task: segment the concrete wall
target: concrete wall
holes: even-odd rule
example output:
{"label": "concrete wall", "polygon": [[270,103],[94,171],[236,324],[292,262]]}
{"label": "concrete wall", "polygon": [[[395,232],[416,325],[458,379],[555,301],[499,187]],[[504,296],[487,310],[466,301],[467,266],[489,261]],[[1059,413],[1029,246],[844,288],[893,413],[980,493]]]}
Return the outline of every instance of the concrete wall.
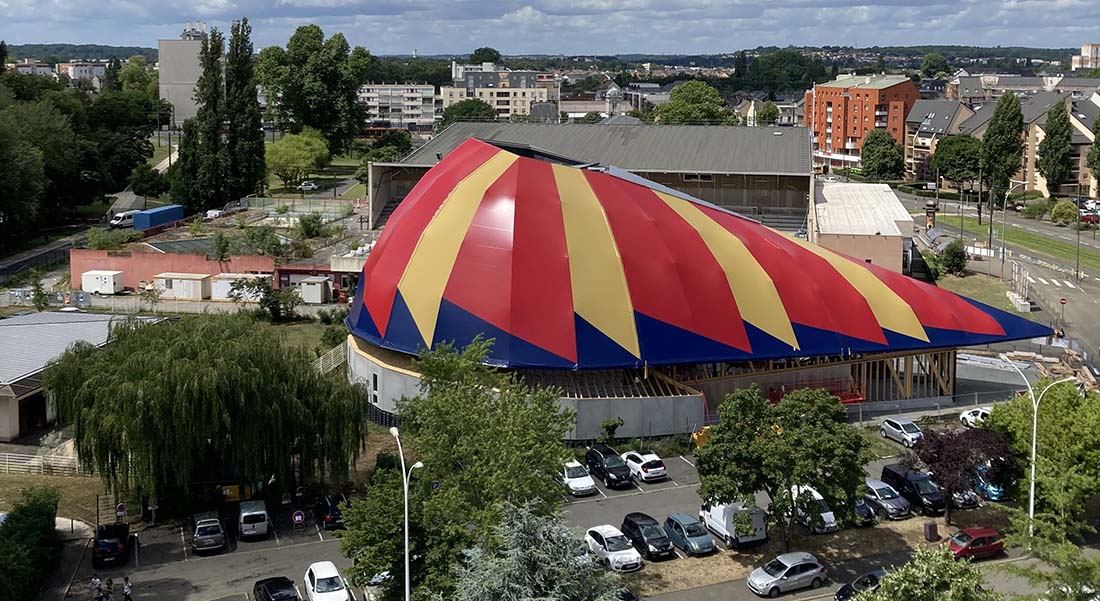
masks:
{"label": "concrete wall", "polygon": [[348,360],[348,376],[350,381],[364,385],[369,402],[380,410],[392,413],[396,412],[396,402],[404,397],[411,397],[419,394],[420,379],[416,376],[404,373],[383,365],[356,351],[354,342],[350,340],[347,346]]}
{"label": "concrete wall", "polygon": [[814,241],[821,246],[840,253],[845,254],[859,260],[871,259],[871,263],[891,270],[898,273],[902,273],[903,249],[903,238],[899,236],[871,235],[850,235],[817,233]]}
{"label": "concrete wall", "polygon": [[10,441],[18,437],[19,433],[19,420],[18,401],[10,397],[4,396],[0,398],[0,441]]}
{"label": "concrete wall", "polygon": [[179,127],[188,118],[194,117],[197,111],[197,106],[194,100],[195,86],[202,72],[199,57],[202,41],[194,40],[172,39],[174,40],[160,40],[158,46],[159,80],[159,96],[173,105],[173,125]]}
{"label": "concrete wall", "polygon": [[92,270],[117,270],[123,272],[124,287],[131,290],[137,289],[140,282],[152,282],[156,275],[162,273],[203,273],[214,275],[221,273],[274,273],[276,263],[272,257],[262,256],[235,256],[226,261],[215,261],[207,259],[204,255],[168,253],[138,253],[81,249],[72,249],[70,253],[70,281],[74,283],[81,282],[81,273]]}
{"label": "concrete wall", "polygon": [[564,407],[574,409],[577,415],[576,427],[567,435],[570,440],[593,440],[602,434],[601,424],[605,419],[623,418],[623,425],[617,430],[616,437],[624,438],[659,436],[689,432],[705,423],[706,409],[702,395],[695,396],[591,399],[561,398],[559,402]]}

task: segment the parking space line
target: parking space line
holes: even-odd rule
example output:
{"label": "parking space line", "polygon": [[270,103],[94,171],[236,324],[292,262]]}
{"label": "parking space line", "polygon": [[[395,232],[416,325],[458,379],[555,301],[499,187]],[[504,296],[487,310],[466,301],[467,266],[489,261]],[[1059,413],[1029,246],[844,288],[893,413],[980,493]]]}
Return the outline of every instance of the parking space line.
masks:
{"label": "parking space line", "polygon": [[[658,489],[648,492],[632,492],[616,495],[613,499],[618,499],[626,497],[638,496],[644,494],[652,494],[660,492],[669,491],[679,488],[687,488],[698,487],[699,483],[695,483],[691,484],[681,485],[674,487],[670,487]],[[599,501],[600,499],[591,498],[587,499],[574,501],[571,505],[576,505],[586,503]],[[610,498],[605,495],[605,499]]]}
{"label": "parking space line", "polygon": [[694,468],[695,467],[693,463],[689,461],[681,455],[679,458],[690,466]]}
{"label": "parking space line", "polygon": [[604,499],[607,499],[608,497],[602,490],[598,485],[596,488],[597,490]]}
{"label": "parking space line", "polygon": [[679,550],[674,547],[673,549],[678,558],[682,559],[686,559],[686,556],[682,555]]}
{"label": "parking space line", "polygon": [[1063,282],[1069,287],[1072,288],[1076,288],[1076,286],[1072,283],[1069,281],[1067,280]]}
{"label": "parking space line", "polygon": [[274,536],[277,546],[281,546],[281,543],[277,532],[277,528],[275,528],[274,524],[272,521],[270,530]]}
{"label": "parking space line", "polygon": [[641,488],[637,483],[632,481],[633,486],[638,489],[641,493],[645,493],[646,491]]}
{"label": "parking space line", "polygon": [[317,531],[319,538],[322,542],[325,540],[317,523],[315,523],[315,528]]}
{"label": "parking space line", "polygon": [[184,562],[189,560],[188,556],[186,540],[184,534],[183,526],[179,526],[180,530],[181,546],[183,551],[184,557]]}
{"label": "parking space line", "polygon": [[670,482],[673,484],[673,487],[677,487],[681,486],[669,477],[668,480]]}

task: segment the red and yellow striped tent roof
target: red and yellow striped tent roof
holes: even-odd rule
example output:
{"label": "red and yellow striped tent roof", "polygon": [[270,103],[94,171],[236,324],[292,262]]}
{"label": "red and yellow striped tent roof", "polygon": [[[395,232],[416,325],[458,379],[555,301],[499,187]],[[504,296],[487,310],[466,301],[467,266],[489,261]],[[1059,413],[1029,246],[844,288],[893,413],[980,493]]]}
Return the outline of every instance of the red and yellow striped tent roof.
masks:
{"label": "red and yellow striped tent roof", "polygon": [[1046,335],[1048,328],[907,277],[776,232],[756,222],[633,176],[587,170],[519,156],[476,140],[468,140],[427,173],[394,212],[365,265],[349,323],[353,334],[378,346],[413,354],[446,341],[462,346],[479,334],[496,339],[489,362],[506,367],[571,368],[612,368],[957,347]]}

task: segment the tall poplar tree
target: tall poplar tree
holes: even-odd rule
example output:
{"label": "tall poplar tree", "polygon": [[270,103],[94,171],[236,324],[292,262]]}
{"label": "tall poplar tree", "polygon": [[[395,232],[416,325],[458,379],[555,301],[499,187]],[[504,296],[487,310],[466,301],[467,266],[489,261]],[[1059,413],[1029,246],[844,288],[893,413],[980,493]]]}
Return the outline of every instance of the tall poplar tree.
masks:
{"label": "tall poplar tree", "polygon": [[1065,101],[1057,102],[1049,111],[1044,126],[1045,137],[1040,143],[1038,149],[1039,156],[1037,166],[1040,173],[1046,179],[1049,196],[1055,196],[1061,186],[1069,180],[1072,168],[1072,146],[1071,142],[1072,130]]}
{"label": "tall poplar tree", "polygon": [[225,73],[225,114],[227,135],[225,140],[227,163],[226,191],[229,201],[261,191],[265,178],[264,146],[260,107],[257,96],[257,87],[252,59],[251,26],[245,18],[232,24]]}
{"label": "tall poplar tree", "polygon": [[227,163],[226,148],[221,136],[225,118],[225,97],[223,73],[224,37],[218,29],[214,28],[202,43],[200,54],[202,73],[196,85],[195,99],[199,108],[195,118],[197,127],[199,156],[196,189],[198,197],[198,209],[212,208],[224,205],[228,199],[226,184]]}
{"label": "tall poplar tree", "polygon": [[190,118],[184,121],[179,139],[178,158],[176,162],[169,170],[170,192],[174,201],[186,207],[189,212],[197,212],[201,207],[198,189],[200,152],[198,138],[198,128],[194,118]]}
{"label": "tall poplar tree", "polygon": [[993,198],[1000,198],[1008,190],[1010,179],[1020,170],[1023,148],[1022,137],[1024,126],[1019,99],[1011,92],[1006,92],[998,101],[987,130],[982,139],[982,164]]}
{"label": "tall poplar tree", "polygon": [[1093,178],[1100,180],[1100,117],[1099,115],[1092,125],[1092,131],[1094,138],[1086,159],[1088,168]]}

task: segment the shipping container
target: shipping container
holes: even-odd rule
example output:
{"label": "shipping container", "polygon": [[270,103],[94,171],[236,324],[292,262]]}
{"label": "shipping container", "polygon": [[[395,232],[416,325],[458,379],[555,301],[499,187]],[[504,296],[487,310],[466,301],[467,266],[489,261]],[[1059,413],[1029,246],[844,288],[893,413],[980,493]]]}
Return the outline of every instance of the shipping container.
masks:
{"label": "shipping container", "polygon": [[[233,282],[240,280],[265,280],[270,284],[272,275],[269,273],[222,273],[212,276],[211,291],[211,300],[232,300],[230,294]],[[246,301],[259,301],[259,294],[242,294],[241,300]]]}
{"label": "shipping container", "polygon": [[172,299],[179,300],[202,300],[209,299],[211,295],[211,275],[194,273],[162,273],[154,276],[155,286],[162,300]]}
{"label": "shipping container", "polygon": [[91,270],[82,273],[81,280],[81,291],[103,295],[112,295],[122,291],[124,286],[123,281],[123,271],[101,270]]}
{"label": "shipping container", "polygon": [[133,228],[136,230],[146,230],[172,223],[183,219],[184,215],[183,207],[180,205],[168,205],[146,210],[134,214],[133,221]]}

